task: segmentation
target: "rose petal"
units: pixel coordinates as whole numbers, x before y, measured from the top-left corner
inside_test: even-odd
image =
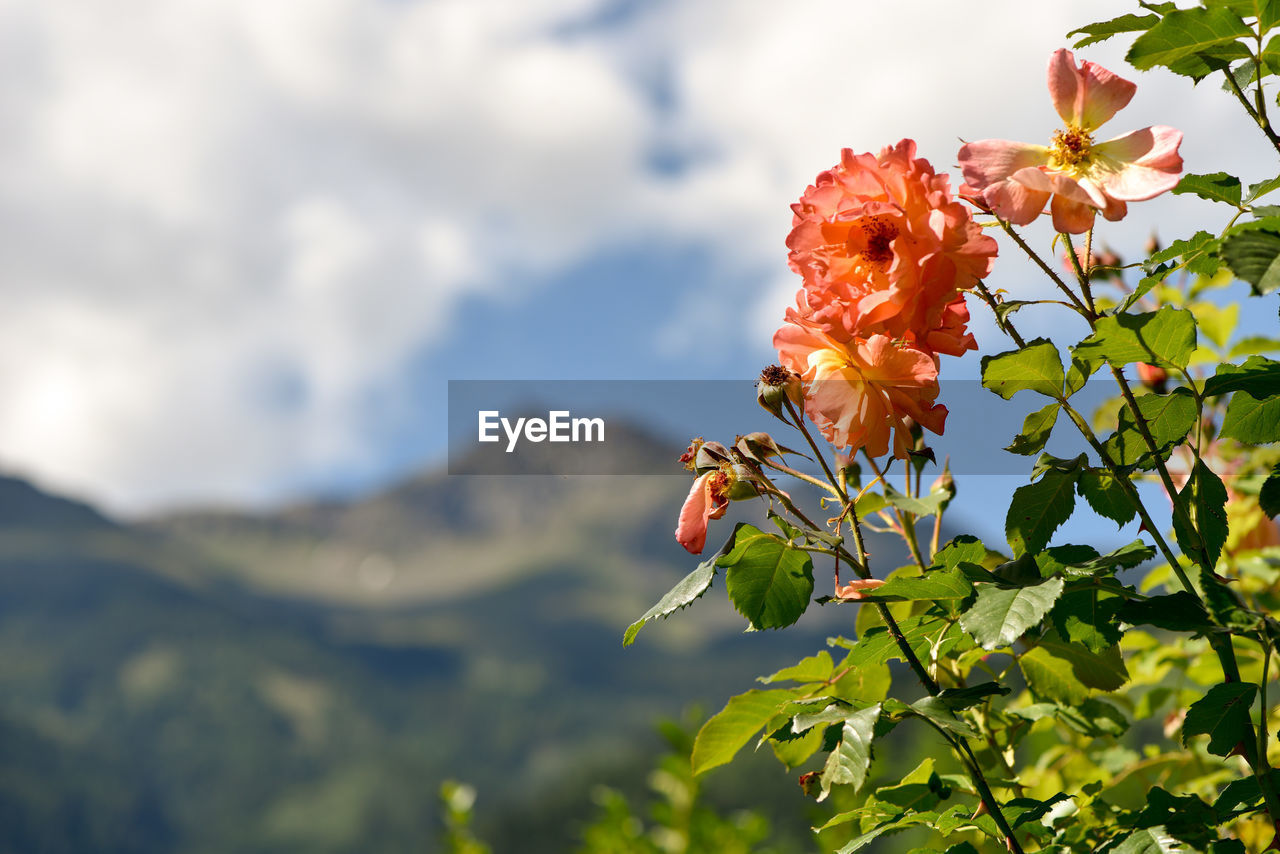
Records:
[[[1060,49],[1052,54],[1048,66],[1048,86],[1056,111],[1067,125],[1089,131],[1098,127],[1110,119],[1131,100],[1137,86],[1106,69],[1086,60],[1078,67],[1071,51]]]

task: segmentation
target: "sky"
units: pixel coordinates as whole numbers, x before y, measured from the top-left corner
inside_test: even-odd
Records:
[[[366,492],[444,459],[446,381],[474,379],[749,379],[773,358],[769,339],[799,284],[784,255],[792,201],[848,147],[869,152],[911,136],[938,170],[952,173],[959,140],[995,137],[1045,142],[1058,123],[1043,83],[1046,60],[1071,28],[1128,10],[1113,0],[1039,4],[1031,17],[1025,3],[710,0],[185,0],[0,0],[0,353],[0,466],[127,515],[209,503],[266,507],[312,495]],[[1218,86],[1127,68],[1120,39],[1080,52],[1139,83],[1137,97],[1100,135],[1161,123],[1183,127],[1187,171],[1229,170],[1255,181],[1275,170],[1264,143]],[[1188,235],[1206,203],[1169,195],[1138,206],[1099,238],[1133,256],[1155,227],[1167,238]],[[1043,293],[1033,271],[1005,245],[991,284],[1018,294]],[[974,331],[985,353],[1005,349],[993,326],[975,307]],[[976,377],[973,356],[944,363],[944,377]],[[1028,234],[1046,248],[1050,235],[1038,224]]]

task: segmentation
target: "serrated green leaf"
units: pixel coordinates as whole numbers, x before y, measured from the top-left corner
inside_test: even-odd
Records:
[[[1013,453],[1024,455],[1036,454],[1043,450],[1054,426],[1060,410],[1060,403],[1051,403],[1041,409],[1028,414],[1024,420],[1021,432],[1006,449]]]
[[[1280,175],[1249,186],[1247,194],[1244,201],[1249,203],[1280,188]]]
[[[1078,490],[1095,512],[1115,522],[1122,527],[1136,516],[1136,507],[1126,490],[1109,471],[1090,468],[1081,473],[1078,483]]]
[[[1252,733],[1249,711],[1257,694],[1258,686],[1252,683],[1234,682],[1219,684],[1210,689],[1205,696],[1191,705],[1188,709],[1182,727],[1182,742],[1185,747],[1194,735],[1209,735],[1208,751],[1216,755],[1226,756],[1243,740]]]
[[[961,628],[970,633],[981,647],[989,649],[1009,646],[1031,627],[1037,625],[1051,609],[1063,590],[1063,579],[1053,578],[1036,585],[1017,588],[1003,588],[989,584],[978,584],[978,595],[973,605],[960,619]]]
[[[1227,537],[1228,527],[1225,507],[1228,496],[1223,482],[1202,460],[1198,460],[1189,478],[1177,498],[1178,504],[1185,509],[1193,527],[1189,527],[1182,521],[1183,517],[1175,513],[1173,520],[1175,538],[1185,554],[1193,557],[1197,555],[1211,568],[1216,562]]]
[[[630,625],[624,633],[623,642],[624,646],[631,645],[642,626],[655,619],[663,618],[689,605],[704,594],[711,586],[716,570],[715,564],[719,554],[705,561],[676,585],[639,619]]]
[[[1248,57],[1248,49],[1236,40],[1252,36],[1253,32],[1236,14],[1225,8],[1208,9],[1195,8],[1184,10],[1174,10],[1137,38],[1126,55],[1126,60],[1142,71],[1162,65],[1177,73],[1199,79],[1214,71],[1225,67],[1230,60]]]
[[[1184,174],[1172,192],[1176,194],[1193,194],[1210,201],[1224,202],[1239,207],[1242,201],[1242,189],[1240,179],[1224,172],[1207,174]],[[1168,249],[1163,253],[1157,253],[1151,257],[1152,261],[1165,260],[1182,255],[1179,251],[1167,256]],[[1209,237],[1213,237],[1206,232],[1199,232]]]
[[[1122,635],[1119,623],[1118,611],[1126,600],[1115,592],[1104,586],[1095,586],[1088,589],[1064,593],[1055,604],[1050,614],[1054,627],[1062,637],[1072,642],[1078,643],[1093,652],[1101,652],[1119,643]]]
[[[1229,9],[1242,18],[1246,19],[1251,18],[1256,19],[1263,33],[1274,26],[1280,18],[1280,4],[1275,0],[1207,0],[1205,5],[1211,8],[1221,6]]]
[[[1123,735],[1129,728],[1129,722],[1122,712],[1114,706],[1095,697],[1090,697],[1078,705],[1054,706],[1056,719],[1075,731],[1092,738]]]
[[[1069,518],[1074,508],[1075,496],[1075,485],[1079,472],[1049,471],[1038,481],[1015,490],[1006,518],[1006,536],[1015,556],[1041,551],[1047,544],[1054,531]]]
[[[1257,399],[1261,399],[1280,395],[1280,362],[1260,356],[1252,356],[1241,365],[1227,364],[1219,365],[1214,375],[1205,382],[1205,396],[1215,396],[1243,390]]]
[[[1054,398],[1061,395],[1065,377],[1060,355],[1055,345],[1047,339],[1039,338],[1027,343],[1023,348],[992,356],[984,356],[981,361],[983,386],[1008,400],[1017,392],[1026,389]]]
[[[867,631],[850,649],[846,664],[853,667],[884,664],[895,659],[902,660],[902,654],[895,639],[884,626],[876,626]],[[898,621],[900,631],[911,648],[919,655],[923,653],[936,643],[939,643],[939,652],[945,652],[949,647],[939,640],[953,624],[940,617],[918,616]]]
[[[703,725],[695,739],[691,762],[695,776],[732,760],[733,756],[791,702],[802,696],[802,688],[790,689],[753,690],[731,698],[723,710],[711,718]]]
[[[882,586],[867,594],[864,598],[874,601],[907,601],[930,600],[938,601],[964,599],[974,592],[973,586],[961,570],[955,568],[931,570],[917,576],[899,576],[892,578]]]
[[[1261,806],[1263,802],[1263,797],[1258,779],[1252,776],[1231,781],[1225,786],[1214,803],[1214,808],[1222,819],[1248,812]],[[1268,772],[1274,786],[1280,787],[1280,770],[1272,769]]]
[[[1104,360],[1117,367],[1130,363],[1143,362],[1164,367],[1185,368],[1196,346],[1196,328],[1194,316],[1187,310],[1165,306],[1154,312],[1105,316],[1097,321],[1095,332],[1072,349],[1076,357],[1093,364],[1099,364]]]
[[[865,782],[872,757],[872,744],[875,726],[880,716],[881,706],[877,704],[869,708],[851,712],[844,718],[839,746],[829,756],[821,775],[821,793],[817,800],[823,800],[834,785],[851,785],[856,792]]]
[[[1194,850],[1175,838],[1162,826],[1137,830],[1124,837],[1120,845],[1111,850],[1111,854],[1195,854]]]
[[[934,559],[937,564],[949,569],[955,568],[962,563],[969,563],[980,564],[987,558],[987,548],[979,539],[971,535],[959,535],[947,543],[943,548],[939,550]]]
[[[789,681],[802,683],[811,682],[824,682],[830,679],[834,672],[834,663],[829,652],[822,650],[817,654],[807,657],[796,664],[778,671],[768,677],[759,677],[758,681],[767,684],[782,681]]]
[[[1043,639],[1031,650],[1020,656],[1018,662],[1029,687],[1035,695],[1061,704],[1079,704],[1084,702],[1091,689],[1114,691],[1128,680],[1128,672],[1117,648],[1113,648],[1104,653],[1094,653],[1080,646],[1059,640]]]
[[[1236,225],[1221,243],[1220,256],[1236,277],[1252,285],[1255,293],[1262,295],[1268,294],[1280,287],[1280,225],[1274,217]]]
[[[941,493],[924,496],[907,496],[901,493],[885,482],[882,486],[884,498],[887,504],[918,516],[934,515],[938,513],[942,504],[946,500],[946,496]]]
[[[1090,24],[1067,33],[1068,37],[1080,34],[1085,36],[1073,45],[1077,49],[1108,39],[1117,34],[1129,32],[1144,32],[1161,19],[1156,15],[1144,15],[1126,14],[1106,21]]]
[[[966,738],[977,738],[981,735],[970,725],[957,717],[954,712],[946,702],[935,696],[929,696],[910,704],[911,710],[916,714],[929,720],[937,726]]]
[[[1204,606],[1195,595],[1186,591],[1180,591],[1171,594],[1155,596],[1143,601],[1130,601],[1121,606],[1118,617],[1133,625],[1150,625],[1171,631],[1201,634],[1214,629]]]
[[[1237,391],[1230,399],[1220,430],[1220,436],[1250,444],[1259,445],[1280,441],[1280,396],[1268,397],[1260,400],[1244,391]]]
[[[943,689],[936,698],[948,708],[954,711],[960,711],[982,703],[989,697],[1008,695],[1012,690],[995,682],[991,681],[963,688],[953,688]]]
[[[808,607],[814,584],[811,560],[807,552],[792,547],[775,535],[765,533],[751,525],[743,524],[736,533],[733,548],[727,555],[717,558],[716,564],[726,569],[726,587],[735,609],[748,619],[754,629],[779,628],[794,624]]]

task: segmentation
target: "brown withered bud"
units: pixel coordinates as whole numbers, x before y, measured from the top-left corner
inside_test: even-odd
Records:
[[[814,797],[820,793],[821,785],[820,779],[821,775],[818,771],[810,771],[801,775],[798,780],[800,787],[806,796]]]
[[[762,370],[757,387],[757,399],[761,406],[778,418],[784,419],[785,400],[789,400],[794,406],[799,407],[803,401],[803,389],[801,377],[793,371],[776,364],[769,366]]]
[[[1156,253],[1162,248],[1161,243],[1157,235],[1154,231],[1144,245],[1144,250],[1148,256]]]

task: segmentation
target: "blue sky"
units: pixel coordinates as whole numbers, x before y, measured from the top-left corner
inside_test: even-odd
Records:
[[[313,492],[363,492],[443,459],[447,379],[750,378],[772,356],[768,339],[797,285],[784,260],[791,201],[847,147],[872,151],[910,135],[939,170],[952,169],[959,138],[1045,139],[1057,123],[1043,84],[1045,60],[1071,27],[1125,11],[1112,0],[1043,5],[1030,17],[1023,2],[923,3],[540,0],[133,0],[107,5],[58,0],[0,0],[0,194],[0,276],[7,306],[0,323],[0,465],[128,514],[209,502],[271,505]],[[1138,96],[1102,133],[1162,123],[1183,127],[1188,170],[1230,169],[1255,180],[1275,170],[1266,150],[1217,87],[1127,69],[1117,44],[1080,53],[1139,82]],[[1167,238],[1185,235],[1204,207],[1194,199],[1167,197],[1137,206],[1102,238],[1133,255],[1156,224]],[[1020,294],[1041,292],[1034,272],[1005,246],[992,284]],[[975,331],[986,352],[1004,348],[989,321],[976,311]],[[944,377],[976,376],[975,357],[944,363]]]

